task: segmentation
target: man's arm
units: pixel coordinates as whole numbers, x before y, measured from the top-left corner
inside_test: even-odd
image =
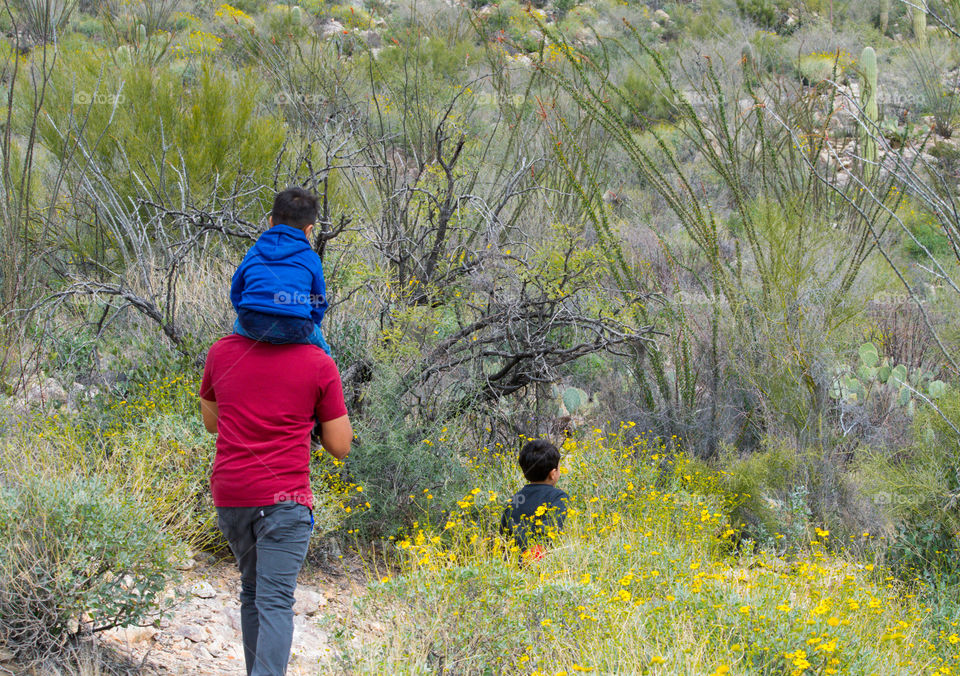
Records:
[[[215,434],[218,432],[218,405],[216,401],[200,398],[200,408],[204,426],[208,432]]]
[[[352,425],[347,414],[340,417],[321,423],[321,442],[324,449],[340,461],[347,456],[350,451],[353,435]]]

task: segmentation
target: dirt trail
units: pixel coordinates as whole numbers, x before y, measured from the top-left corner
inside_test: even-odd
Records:
[[[128,627],[105,632],[97,638],[103,647],[115,650],[135,662],[143,665],[142,673],[159,674],[202,674],[212,676],[243,676],[245,672],[241,641],[239,599],[239,574],[232,559],[194,566],[183,574],[183,580],[177,587],[178,602],[173,611],[155,627]],[[337,629],[350,627],[353,611],[353,599],[363,593],[364,575],[356,562],[338,562],[320,569],[310,568],[301,573],[296,595],[293,644],[288,672],[289,676],[304,676],[330,672],[335,668],[337,650],[332,638]]]

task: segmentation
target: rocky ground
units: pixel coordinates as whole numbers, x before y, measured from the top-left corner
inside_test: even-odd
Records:
[[[124,628],[104,632],[97,641],[129,663],[139,665],[138,672],[146,674],[202,674],[212,676],[242,676],[245,672],[241,641],[239,599],[239,574],[232,560],[211,560],[191,566],[176,589],[177,605],[157,626]],[[301,575],[296,594],[293,647],[288,672],[289,676],[303,676],[336,671],[338,653],[335,636],[339,628],[350,626],[352,614],[352,600],[362,593],[365,577],[357,562],[347,560],[320,567],[308,566]]]

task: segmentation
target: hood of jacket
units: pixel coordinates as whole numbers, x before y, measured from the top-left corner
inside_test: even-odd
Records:
[[[297,254],[313,250],[303,230],[282,224],[277,224],[270,228],[261,235],[254,246],[256,253],[268,260],[277,260],[291,257]]]

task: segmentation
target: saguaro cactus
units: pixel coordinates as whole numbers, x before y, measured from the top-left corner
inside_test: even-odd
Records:
[[[923,9],[911,8],[914,38],[921,47],[925,47],[927,43],[927,26],[926,11]]]
[[[865,163],[865,176],[873,173],[878,156],[877,143],[875,136],[877,132],[878,114],[877,92],[878,82],[878,70],[876,54],[874,48],[867,46],[862,52],[860,61],[863,72],[864,80],[861,95],[861,105],[866,119],[862,126],[862,152]]]
[[[890,0],[879,0],[879,21],[881,33],[887,34],[886,33],[889,27],[889,16]]]

